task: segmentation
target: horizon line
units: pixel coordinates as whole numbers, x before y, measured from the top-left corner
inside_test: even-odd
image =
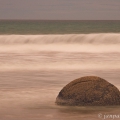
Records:
[[[120,20],[116,20],[112,19],[114,20],[110,19],[0,19],[0,21],[1,21],[5,20],[3,21],[11,20],[17,20],[15,21],[19,20],[24,21],[29,21],[27,20],[32,21],[120,21]]]

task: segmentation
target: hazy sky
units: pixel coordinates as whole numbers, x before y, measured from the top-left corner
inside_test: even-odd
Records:
[[[90,20],[94,19],[99,20],[120,20],[120,0],[0,0],[0,19],[51,19],[64,20],[68,19],[77,20]]]

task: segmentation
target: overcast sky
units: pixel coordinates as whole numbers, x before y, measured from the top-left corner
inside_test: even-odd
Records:
[[[75,20],[120,20],[120,0],[0,0],[0,19],[44,19],[55,20],[53,19],[60,20],[68,20],[66,19]]]

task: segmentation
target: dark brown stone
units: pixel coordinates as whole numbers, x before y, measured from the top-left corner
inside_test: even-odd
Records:
[[[99,77],[93,76],[87,76],[85,77],[79,78],[75,80],[74,80],[65,86],[59,93],[56,99],[56,103],[59,105],[65,105],[82,106],[103,106],[116,105],[120,105],[120,92],[115,86],[103,79]]]

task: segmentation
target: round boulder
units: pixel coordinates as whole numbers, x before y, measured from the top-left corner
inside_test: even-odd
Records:
[[[59,93],[56,99],[56,104],[61,105],[81,106],[103,106],[116,105],[120,105],[120,92],[115,86],[103,79],[99,77],[93,76],[88,76],[80,78],[74,80],[65,86]]]

